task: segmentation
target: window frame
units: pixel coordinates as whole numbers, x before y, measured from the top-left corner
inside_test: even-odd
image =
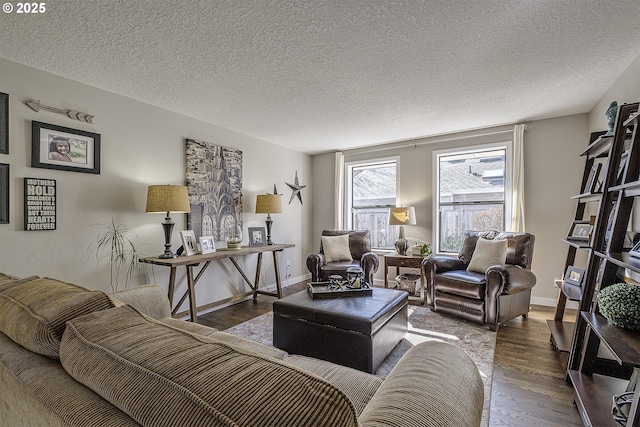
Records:
[[[434,150],[432,154],[432,168],[433,190],[434,197],[433,202],[433,232],[434,252],[440,254],[450,254],[455,253],[440,250],[441,221],[440,210],[440,158],[447,156],[494,151],[501,149],[505,149],[504,206],[504,230],[511,230],[512,220],[513,190],[513,140],[506,140],[498,142],[463,146],[438,150]]]
[[[343,216],[344,228],[349,230],[353,229],[354,217],[354,208],[352,204],[353,198],[353,189],[352,172],[354,168],[366,166],[374,166],[392,163],[395,163],[396,172],[395,195],[395,202],[394,206],[380,205],[361,207],[358,208],[386,208],[398,206],[400,186],[400,156],[388,156],[371,159],[366,159],[349,161],[345,161],[344,166],[344,172],[345,176],[344,185],[344,209]],[[388,247],[376,247],[372,244],[372,250],[377,251],[387,251],[395,249],[392,246]]]

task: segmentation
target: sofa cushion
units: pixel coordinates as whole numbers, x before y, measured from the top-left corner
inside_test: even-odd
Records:
[[[20,279],[13,279],[9,278],[5,279],[1,277],[0,278],[0,292],[2,292],[13,287],[26,283],[39,278],[38,276],[31,276],[26,278]]]
[[[308,426],[315,425],[358,426],[355,409],[344,393],[317,376],[275,359],[231,346],[215,339],[188,333],[168,326],[141,314],[131,306],[122,306],[76,318],[68,322],[60,349],[61,362],[69,374],[121,409],[142,425],[167,426],[183,425],[266,426]]]
[[[352,259],[349,243],[349,237],[348,233],[343,235],[335,236],[321,236],[322,246],[325,257],[325,261],[328,263],[340,261],[351,261]]]
[[[479,238],[469,264],[467,270],[484,274],[488,268],[494,265],[505,264],[508,247],[507,240],[491,240]]]
[[[81,287],[49,278],[42,278],[29,281],[0,292],[0,330],[8,336],[15,342],[34,352],[54,359],[58,358],[60,341],[65,327],[65,322],[77,316],[95,311],[113,307],[113,303],[105,293],[97,291],[90,291]]]

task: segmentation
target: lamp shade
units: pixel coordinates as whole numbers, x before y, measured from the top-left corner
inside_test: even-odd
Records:
[[[164,213],[168,212],[181,213],[190,213],[190,207],[187,186],[171,185],[153,185],[148,187],[146,210],[147,213]]]
[[[389,225],[416,225],[415,207],[396,207],[394,208],[390,208],[389,219]]]
[[[257,195],[256,202],[256,206],[255,213],[265,213],[269,214],[276,213],[282,213],[281,195],[277,194],[265,194],[263,195]]]

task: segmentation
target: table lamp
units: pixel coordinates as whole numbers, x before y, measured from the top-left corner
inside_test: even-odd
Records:
[[[266,194],[262,195],[257,195],[255,213],[267,213],[267,218],[265,222],[267,230],[267,245],[273,245],[274,243],[271,239],[271,229],[273,221],[272,220],[270,214],[275,213],[282,213],[281,195],[277,194]]]
[[[171,185],[153,185],[148,187],[146,210],[147,213],[166,213],[165,221],[162,224],[165,236],[165,246],[164,253],[158,256],[162,259],[175,258],[177,255],[171,251],[171,234],[175,223],[171,219],[170,212],[177,213],[190,213],[190,207],[187,186]]]
[[[396,207],[394,208],[390,208],[389,219],[389,225],[399,225],[399,237],[394,244],[397,252],[400,255],[406,255],[409,245],[409,241],[405,238],[404,229],[404,225],[416,225],[415,207]]]

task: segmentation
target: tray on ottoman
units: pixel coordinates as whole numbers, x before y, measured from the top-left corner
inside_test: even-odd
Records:
[[[407,292],[381,288],[373,288],[371,294],[346,298],[314,299],[305,290],[273,302],[274,319],[273,328],[273,345],[290,353],[309,356],[351,367],[373,374],[379,365],[403,337],[407,330],[408,302]]]
[[[310,296],[314,299],[320,299],[342,297],[360,296],[372,294],[372,288],[368,286],[359,288],[351,288],[329,289],[328,284],[330,282],[310,282],[307,290]]]

